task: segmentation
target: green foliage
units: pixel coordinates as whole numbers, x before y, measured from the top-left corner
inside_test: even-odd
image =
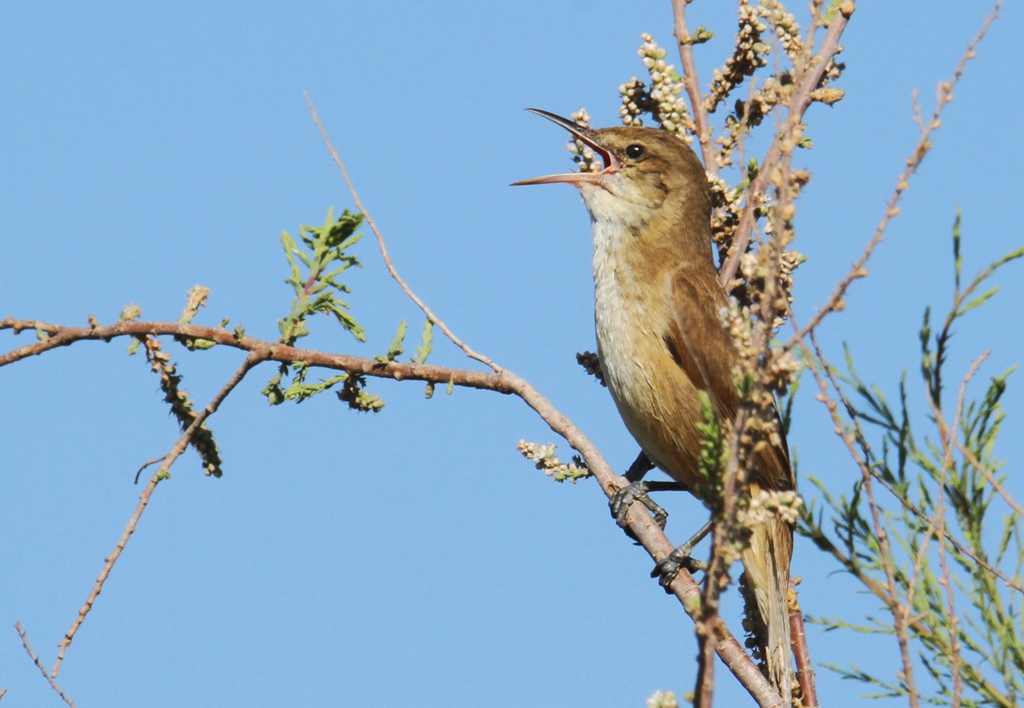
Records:
[[[308,318],[318,313],[333,316],[339,324],[359,341],[366,341],[364,330],[350,314],[348,304],[341,298],[352,291],[338,279],[349,268],[360,265],[357,256],[347,251],[362,237],[356,231],[363,221],[363,215],[350,213],[346,208],[336,221],[331,209],[321,227],[301,226],[299,232],[301,244],[284,231],[281,238],[290,268],[290,275],[285,281],[292,285],[295,295],[288,317],[279,321],[280,342],[292,347],[300,338],[309,335]],[[278,372],[261,391],[272,406],[291,401],[299,403],[340,385],[336,395],[352,409],[365,412],[378,412],[384,405],[384,400],[363,390],[366,378],[357,374],[342,373],[307,384],[308,364],[294,361],[291,365],[282,364]],[[382,363],[393,361],[401,354],[407,324],[403,320],[385,356],[375,357]],[[239,326],[235,329],[236,338],[244,337],[244,329]],[[285,386],[282,382],[291,371],[292,381]]]
[[[995,455],[995,444],[1005,415],[1001,403],[1012,368],[990,379],[981,397],[970,398],[968,383],[987,355],[980,356],[963,379],[954,405],[944,407],[943,379],[954,323],[997,293],[995,286],[977,294],[999,267],[1024,255],[1024,248],[1011,252],[982,271],[967,287],[961,290],[960,211],[953,226],[954,299],[938,333],[932,330],[930,309],[925,311],[921,331],[921,374],[932,437],[921,434],[909,411],[906,373],[900,380],[895,401],[890,402],[879,388],[862,381],[847,348],[845,374],[828,367],[843,406],[842,431],[855,447],[865,472],[847,494],[831,495],[818,479],[810,478],[819,491],[820,505],[808,505],[799,529],[877,597],[890,614],[858,624],[835,618],[814,618],[828,629],[884,633],[898,640],[932,679],[930,687],[916,684],[923,701],[950,706],[959,693],[962,706],[1016,706],[1024,694],[1024,639],[1020,619],[1024,603],[1022,524],[1021,509],[1005,491],[1006,474],[998,474],[1003,463]],[[843,676],[879,688],[872,697],[909,695],[910,687],[901,671],[892,678],[875,676],[860,669],[829,666]]]
[[[283,390],[279,385],[282,377],[281,372],[271,380],[276,389],[275,395],[279,396],[279,400],[270,401],[272,404],[287,401],[293,401],[299,404],[319,393],[329,390],[335,386],[344,383],[349,376],[344,373],[333,376],[327,379],[322,379],[315,383],[307,383],[306,378],[310,368],[302,362],[296,362],[291,365],[294,372],[292,382]]]
[[[433,332],[434,324],[428,319],[424,325],[421,343],[417,348],[415,355],[411,358],[413,363],[421,364],[425,363],[428,357],[433,352]]]
[[[698,468],[702,481],[694,491],[697,497],[708,503],[714,503],[717,511],[722,495],[721,485],[722,475],[728,453],[725,442],[725,432],[719,422],[710,398],[706,391],[699,391],[702,421],[696,425],[703,436],[698,464]]]
[[[353,266],[360,266],[356,256],[347,252],[363,235],[354,232],[363,221],[363,215],[350,213],[346,208],[336,221],[331,208],[324,224],[319,227],[301,226],[299,232],[302,245],[295,241],[287,231],[283,232],[281,240],[292,272],[286,280],[293,287],[295,294],[291,310],[286,318],[279,321],[280,341],[292,347],[298,339],[309,334],[307,319],[317,313],[333,315],[340,325],[359,341],[365,341],[365,334],[362,328],[349,313],[349,306],[340,295],[351,293],[350,289],[338,280],[339,276]]]
[[[403,345],[407,327],[407,322],[402,320],[393,338],[386,355],[382,356],[378,355],[374,358],[381,363],[388,363],[396,360],[398,356],[404,353]]]
[[[692,34],[680,40],[680,44],[688,44],[695,45],[705,43],[709,41],[714,37],[714,33],[703,26],[698,26]]]

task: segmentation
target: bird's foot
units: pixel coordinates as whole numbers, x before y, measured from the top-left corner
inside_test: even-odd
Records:
[[[680,570],[684,569],[692,573],[706,568],[706,564],[696,560],[691,557],[693,549],[712,529],[712,522],[709,521],[692,537],[683,544],[677,547],[667,556],[656,564],[650,576],[659,578],[659,584],[668,591],[668,587],[673,581]]]
[[[657,524],[664,530],[667,521],[668,515],[665,509],[652,500],[649,495],[650,486],[642,481],[634,481],[612,495],[609,501],[609,508],[618,525],[623,529],[627,529],[627,516],[629,508],[634,502],[640,502],[651,511]]]

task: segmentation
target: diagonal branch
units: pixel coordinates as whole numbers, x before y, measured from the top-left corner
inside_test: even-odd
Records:
[[[31,648],[25,631],[18,622],[14,622],[14,626],[22,641],[23,647],[40,671],[51,687],[70,708],[75,708],[75,704],[73,700],[63,692],[60,686],[56,683],[55,676],[50,676],[41,661]],[[0,693],[0,697],[7,691],[4,689],[3,693]]]
[[[883,512],[876,501],[872,482],[876,477],[872,474],[866,451],[863,459],[857,452],[854,435],[844,431],[834,402],[829,394],[829,384],[837,393],[852,416],[852,406],[842,393],[841,389],[823,355],[812,330],[810,334],[811,343],[818,358],[822,363],[820,372],[811,351],[803,339],[799,340],[809,367],[819,388],[819,399],[824,402],[836,424],[835,431],[845,443],[849,452],[861,471],[863,488],[870,514],[872,529],[879,546],[880,564],[885,576],[885,593],[876,595],[885,602],[895,622],[895,632],[900,651],[902,670],[900,674],[911,708],[916,708],[921,704],[916,685],[908,629],[913,620],[913,613],[901,604],[896,579],[897,572],[883,518]],[[863,445],[864,437],[854,417],[857,434],[856,439]]]
[[[320,133],[352,196],[356,206],[366,220],[375,236],[386,267],[390,275],[399,285],[403,291],[446,336],[468,356],[486,365],[496,372],[500,371],[501,367],[487,357],[474,351],[454,334],[411,289],[397,271],[390,258],[382,233],[360,199],[352,181],[349,176],[343,162],[331,143],[312,102],[307,93],[307,104]]]
[[[174,322],[121,321],[109,326],[67,327],[36,321],[8,318],[0,322],[0,330],[36,330],[47,338],[0,356],[0,366],[80,341],[109,341],[117,337],[169,335],[217,343],[250,352],[248,361],[300,362],[310,365],[380,378],[441,383],[514,395],[520,398],[546,422],[553,432],[564,438],[583,458],[606,495],[610,496],[628,484],[605,460],[593,442],[528,381],[506,369],[485,372],[394,361],[381,362],[373,359],[308,350],[238,335],[225,329]],[[762,708],[784,708],[785,704],[722,621],[717,618],[710,628],[718,656]],[[640,503],[634,503],[627,513],[628,527],[653,560],[662,561],[675,548],[663,531]],[[684,569],[666,589],[677,598],[689,616],[696,621],[701,615],[701,588]],[[183,450],[188,441],[180,439],[174,448]],[[207,414],[196,417],[199,425]],[[170,464],[165,460],[162,470]]]
[[[869,241],[861,255],[851,268],[846,277],[841,280],[825,304],[793,338],[786,347],[789,348],[817,327],[828,314],[842,308],[843,297],[853,281],[865,277],[868,273],[865,265],[876,247],[883,241],[885,232],[891,220],[900,213],[899,204],[903,194],[909,187],[909,181],[933,146],[931,136],[941,125],[941,116],[945,108],[953,99],[953,90],[962,77],[967,62],[976,57],[976,49],[991,25],[997,18],[1004,0],[997,0],[991,12],[974,38],[968,46],[958,63],[951,80],[939,83],[937,105],[929,122],[925,125],[921,120],[915,103],[915,112],[920,128],[920,137],[912,153],[906,160],[906,167],[897,179],[897,184],[888,202],[882,219],[876,228],[873,238]],[[736,250],[736,263],[743,251]]]
[[[177,459],[187,448],[195,433],[209,416],[215,412],[226,397],[240,382],[248,371],[266,359],[261,353],[251,350],[244,362],[206,407],[197,413],[193,421],[163,459],[162,463],[140,495],[139,502],[113,552],[105,560],[104,566],[78,615],[60,643],[58,655],[50,676],[52,685],[56,678],[68,648],[102,590],[103,586],[133,533],[159,482],[167,478],[169,469]]]

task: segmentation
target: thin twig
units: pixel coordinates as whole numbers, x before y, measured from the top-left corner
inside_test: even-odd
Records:
[[[399,285],[403,291],[423,312],[430,321],[436,326],[457,346],[468,356],[486,365],[496,372],[500,371],[501,367],[487,357],[474,351],[454,334],[411,289],[397,271],[390,258],[382,233],[361,201],[343,162],[333,146],[320,120],[311,100],[307,93],[306,98],[309,109],[321,135],[351,194],[356,207],[369,225],[376,239],[386,267],[390,275]]]
[[[686,21],[686,5],[692,0],[672,0],[674,19],[674,34],[678,45],[683,71],[684,84],[689,98],[706,171],[716,179],[720,176],[714,147],[712,143],[707,111],[704,107],[702,94],[693,53],[692,43]]]
[[[843,433],[834,403],[828,395],[827,379],[835,390],[842,390],[824,359],[812,330],[809,334],[818,359],[823,363],[823,375],[814,364],[815,359],[802,338],[798,341],[803,348],[806,360],[819,387],[819,391],[836,422],[836,431],[847,445],[848,450],[860,469],[862,476],[862,486],[869,509],[873,531],[879,545],[879,559],[886,578],[887,599],[883,595],[895,623],[895,632],[900,651],[902,667],[901,675],[911,708],[917,708],[920,704],[914,676],[914,666],[910,652],[910,641],[907,630],[912,613],[901,605],[896,584],[893,554],[881,516],[880,508],[876,502],[872,483],[875,478],[865,460],[856,452],[852,435]],[[843,397],[844,403],[850,411],[851,406]],[[858,436],[862,441],[864,436],[858,432]]]
[[[885,213],[874,234],[861,255],[824,305],[787,345],[788,350],[809,332],[816,328],[828,314],[841,308],[840,302],[853,281],[867,276],[866,264],[876,247],[883,241],[885,232],[891,220],[901,212],[898,206],[904,192],[908,189],[910,179],[932,147],[931,136],[941,125],[940,118],[945,108],[953,99],[953,90],[962,77],[966,63],[977,55],[975,49],[997,17],[1004,0],[997,0],[991,13],[986,19],[978,33],[968,46],[958,63],[951,81],[940,83],[938,89],[938,102],[931,119],[926,125],[919,121],[921,134],[912,154],[906,160],[906,167],[899,177],[895,188],[887,204]],[[737,264],[742,251],[735,254]],[[724,277],[726,272],[723,268],[723,283],[729,283]]]
[[[69,707],[75,708],[75,703],[70,697],[66,695],[56,681],[55,676],[51,677],[36,654],[31,649],[26,632],[24,631],[19,622],[15,622],[14,626],[22,641],[23,646],[32,660],[39,669],[52,688]],[[0,693],[0,697],[7,691],[4,689],[3,693]]]
[[[164,458],[162,463],[140,495],[139,502],[113,552],[105,560],[104,566],[78,615],[60,643],[58,656],[51,673],[52,677],[56,678],[68,648],[102,590],[103,586],[133,533],[159,482],[166,478],[169,470],[176,460],[187,448],[194,434],[206,420],[215,412],[226,397],[241,381],[247,372],[266,359],[260,353],[250,352],[243,363],[205,408],[198,412],[192,422]]]
[[[142,472],[148,467],[164,460],[166,455],[148,461],[143,464],[137,471],[134,479],[136,485]]]
[[[947,560],[945,544],[940,542],[938,546],[940,566],[943,578],[942,583],[946,596],[949,625],[948,629],[950,645],[948,658],[953,686],[953,699],[952,708],[961,708],[964,685],[962,674],[962,658],[958,631],[959,619],[956,613],[952,577]],[[937,515],[940,521],[940,530],[944,530],[945,479],[947,472],[953,465],[953,449],[958,440],[954,429],[950,435],[948,431],[939,433],[944,439],[944,467],[938,495]],[[963,379],[958,392],[957,405],[954,420],[959,421],[964,407],[967,385],[988,355],[987,351],[973,363]],[[933,400],[933,410],[941,428],[947,427],[941,413],[935,406]]]
[[[801,578],[796,578],[791,581],[791,587],[789,599],[791,639],[797,667],[797,677],[801,690],[801,700],[803,708],[820,708],[816,693],[815,676],[809,650],[803,616],[796,591],[796,586]]]

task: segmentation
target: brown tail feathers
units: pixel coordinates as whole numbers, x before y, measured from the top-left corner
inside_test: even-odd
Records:
[[[793,535],[790,525],[776,517],[753,528],[749,546],[742,556],[748,580],[755,597],[759,611],[767,632],[767,646],[763,648],[770,681],[787,702],[791,699],[793,680],[792,657],[788,602],[790,576],[789,571],[792,553]]]

